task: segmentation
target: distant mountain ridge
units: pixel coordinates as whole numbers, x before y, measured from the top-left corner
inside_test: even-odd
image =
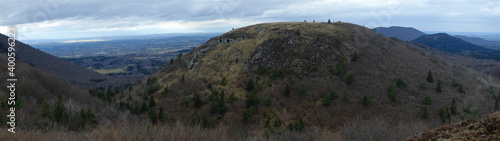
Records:
[[[457,35],[453,37],[455,37],[471,43],[477,45],[488,48],[495,49],[500,49],[500,41],[496,41],[488,40],[482,38],[476,37],[471,37],[459,35]]]
[[[406,27],[392,26],[390,27],[378,27],[373,29],[374,31],[383,35],[387,37],[395,37],[401,40],[407,41],[411,41],[423,35],[425,35],[426,34],[416,29],[411,27]]]
[[[459,54],[461,55],[468,56],[480,59],[489,59],[500,60],[500,51],[482,47],[463,40],[452,36],[445,33],[436,33],[438,34],[434,34],[421,36],[413,41],[414,42],[429,46],[436,49],[455,54]]]

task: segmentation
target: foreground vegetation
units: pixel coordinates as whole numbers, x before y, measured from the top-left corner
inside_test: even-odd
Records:
[[[50,131],[42,130],[31,130],[19,129],[17,133],[13,134],[8,132],[0,132],[0,140],[37,140],[41,141],[50,140],[110,140],[131,141],[144,140],[204,140],[223,141],[246,140],[319,140],[323,141],[338,140],[402,140],[408,137],[416,136],[418,133],[429,129],[418,121],[411,124],[404,124],[381,118],[375,118],[371,120],[355,120],[346,124],[341,128],[337,130],[328,130],[311,127],[307,127],[302,131],[291,130],[284,128],[279,128],[277,133],[267,134],[263,128],[244,125],[233,125],[229,126],[223,125],[218,125],[212,128],[205,128],[201,126],[184,124],[180,122],[176,122],[171,124],[165,124],[153,125],[147,122],[130,122],[126,121],[113,123],[106,127],[102,126],[89,131],[68,131],[56,128]],[[393,134],[385,134],[388,132]],[[3,127],[2,130],[7,130]]]

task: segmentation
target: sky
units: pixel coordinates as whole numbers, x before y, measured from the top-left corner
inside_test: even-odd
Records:
[[[370,28],[379,27],[398,26],[413,27],[423,31],[500,33],[500,0],[494,0],[140,0],[84,0],[80,1],[64,0],[0,0],[0,33],[6,34],[8,26],[14,25],[18,28],[18,40],[82,38],[87,37],[126,35],[156,34],[171,33],[226,32],[232,29],[265,22],[299,22],[308,21],[325,22],[329,19],[336,21],[349,22]]]

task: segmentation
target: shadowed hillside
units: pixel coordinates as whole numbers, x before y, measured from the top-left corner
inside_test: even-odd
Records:
[[[80,110],[84,109],[88,109],[98,114],[97,119],[101,121],[102,125],[109,125],[109,119],[116,119],[117,113],[116,109],[97,98],[90,95],[88,88],[74,84],[46,70],[33,67],[21,61],[16,61],[15,72],[17,81],[15,85],[16,87],[15,91],[16,95],[15,99],[16,103],[14,107],[16,108],[16,132],[22,133],[26,131],[31,131],[36,132],[32,129],[43,129],[47,125],[53,125],[59,130],[64,130],[72,127],[76,121],[75,117],[77,117]],[[50,104],[50,107],[55,106],[57,93],[61,95],[61,103],[65,109],[64,111],[69,119],[65,123],[59,122],[58,125],[51,121],[47,121],[43,118],[41,118],[41,113],[43,112],[44,102]],[[0,89],[0,98],[4,100],[0,104],[0,114],[7,115],[10,107],[7,103],[7,99],[9,98],[10,89]],[[0,56],[0,68],[7,68],[7,56],[3,52]],[[1,69],[0,73],[4,76],[9,73],[7,69]],[[0,85],[5,86],[9,86],[9,82],[1,80]],[[6,116],[1,116],[0,121],[7,121]],[[55,113],[49,107],[46,112]],[[6,140],[4,135],[0,140]],[[0,127],[4,127],[8,125],[2,124]],[[6,134],[11,134],[5,130],[5,131]]]
[[[55,74],[71,82],[82,85],[89,86],[102,86],[107,87],[107,86],[116,84],[118,85],[127,83],[127,80],[114,80],[117,78],[110,77],[87,69],[61,59],[41,51],[21,42],[17,41],[15,47],[16,51],[16,58],[34,67],[46,70]],[[0,34],[0,53],[6,53],[7,46],[7,36]]]

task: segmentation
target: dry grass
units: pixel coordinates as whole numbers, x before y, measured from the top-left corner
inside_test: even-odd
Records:
[[[225,126],[221,126],[211,129],[204,129],[197,126],[192,127],[179,123],[172,126],[155,126],[149,127],[144,124],[130,124],[122,123],[120,124],[116,124],[106,128],[101,128],[88,132],[53,131],[45,132],[36,130],[28,131],[18,131],[15,135],[8,132],[0,132],[0,140],[10,140],[29,141],[33,140],[44,141],[71,141],[75,140],[90,141],[127,141],[150,140],[174,140],[185,141],[189,140],[198,141],[234,141],[275,140],[298,141],[310,140],[329,141],[334,141],[343,140],[339,133],[331,132],[326,130],[312,129],[299,133],[295,132],[285,131],[280,134],[272,135],[268,137],[264,136],[261,132],[244,127],[236,126],[231,127]],[[6,130],[4,127],[2,130]]]

